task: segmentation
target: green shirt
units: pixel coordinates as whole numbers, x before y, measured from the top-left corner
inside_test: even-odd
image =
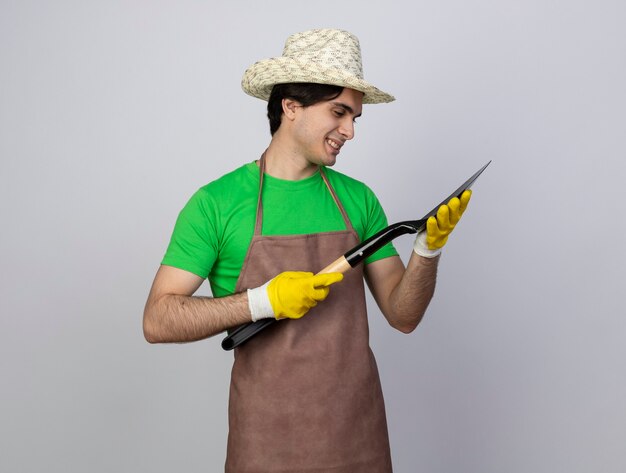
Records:
[[[179,214],[170,242],[162,263],[191,272],[203,278],[208,277],[214,297],[222,297],[233,293],[250,243],[253,237],[259,185],[259,169],[253,161],[200,188],[191,198]],[[340,212],[318,171],[311,177],[297,181],[282,180],[265,174],[263,188],[263,235],[293,235],[346,230],[346,225]],[[326,167],[325,172],[361,241],[366,239],[387,226],[387,219],[377,198],[365,184]],[[390,243],[365,260],[365,264],[398,254]]]

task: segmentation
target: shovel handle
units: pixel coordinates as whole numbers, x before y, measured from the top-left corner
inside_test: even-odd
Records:
[[[423,223],[420,221],[412,221],[408,222],[402,222],[391,225],[365,241],[356,246],[346,253],[335,260],[316,274],[323,274],[335,272],[344,273],[357,265],[385,244],[400,235],[407,233],[415,233],[417,230],[417,225]],[[262,330],[278,321],[272,318],[263,319],[240,326],[233,331],[223,340],[221,345],[224,350],[231,350],[237,347]]]
[[[269,318],[263,319],[240,326],[232,332],[223,340],[221,345],[224,350],[231,350],[237,347],[262,330],[276,322],[276,319]],[[335,272],[346,273],[351,267],[345,256],[341,256],[316,274],[323,274]]]
[[[346,272],[353,267],[348,263],[346,258],[343,255],[337,259],[327,266],[318,272],[317,274],[324,274],[336,272],[342,273]]]

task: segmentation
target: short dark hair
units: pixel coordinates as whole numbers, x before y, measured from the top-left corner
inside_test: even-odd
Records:
[[[284,84],[277,84],[273,86],[268,102],[267,113],[270,125],[270,133],[273,136],[280,126],[283,111],[282,108],[282,99],[289,99],[295,100],[305,107],[311,106],[323,101],[334,99],[342,93],[344,87],[334,85],[307,83],[288,83]]]

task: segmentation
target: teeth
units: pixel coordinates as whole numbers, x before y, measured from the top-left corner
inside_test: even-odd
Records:
[[[327,143],[332,147],[335,149],[339,149],[340,147],[341,146],[337,143],[329,139],[327,139]]]

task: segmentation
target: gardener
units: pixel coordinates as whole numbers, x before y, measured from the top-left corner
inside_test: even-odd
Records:
[[[436,218],[430,218],[426,231],[418,234],[407,269],[390,243],[349,272],[313,275],[350,248],[387,226],[386,216],[373,192],[361,183],[331,169],[345,144],[354,137],[355,119],[361,115],[362,104],[391,102],[394,98],[363,80],[358,38],[344,31],[324,29],[290,35],[282,56],[257,62],[245,72],[242,84],[245,93],[267,101],[272,140],[262,156],[201,188],[180,213],[169,246],[154,281],[144,312],[144,333],[149,342],[185,342],[203,339],[261,318],[283,319],[236,349],[230,391],[227,472],[391,472],[391,462],[383,398],[375,360],[369,346],[363,278],[391,326],[407,334],[418,325],[434,292],[439,252],[469,202],[469,192],[441,207]],[[193,296],[205,278],[209,278],[214,298]]]

